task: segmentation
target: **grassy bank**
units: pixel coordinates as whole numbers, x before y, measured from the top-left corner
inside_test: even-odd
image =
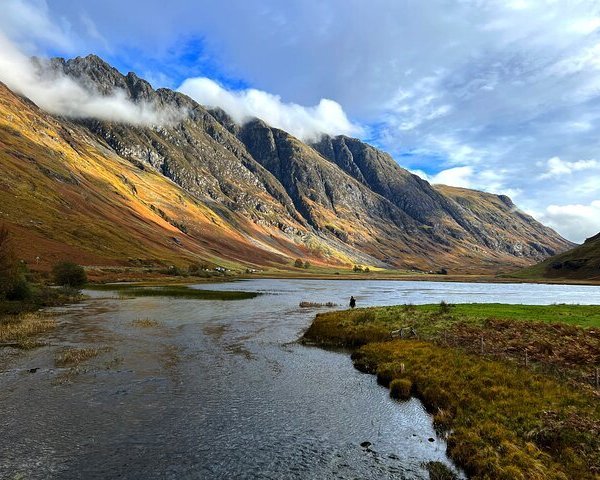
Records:
[[[25,301],[14,301],[4,300],[0,301],[0,347],[5,346],[20,348],[32,348],[41,344],[35,339],[40,334],[55,328],[57,324],[52,315],[38,311],[46,307],[58,306],[78,301],[82,298],[80,292],[71,289],[59,288],[52,288],[33,284],[30,297]]]
[[[448,454],[475,479],[579,479],[598,478],[600,474],[600,396],[595,387],[595,373],[600,361],[600,307],[566,306],[456,305],[441,305],[385,307],[319,314],[305,335],[305,340],[322,345],[356,347],[353,358],[358,369],[377,374],[380,383],[391,388],[392,397],[403,398],[410,394],[419,397],[433,414],[436,428],[448,436]]]
[[[124,297],[162,297],[181,298],[203,300],[243,300],[257,297],[260,294],[255,292],[233,291],[219,291],[198,289],[194,289],[184,285],[152,286],[147,286],[131,284],[95,284],[88,287],[89,289],[105,291],[113,291],[117,292]]]

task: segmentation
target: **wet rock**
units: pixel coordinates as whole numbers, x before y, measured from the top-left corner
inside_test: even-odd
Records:
[[[368,441],[365,441],[361,443],[360,446],[367,449],[372,445],[372,443]]]
[[[39,368],[37,367],[33,368],[31,368],[27,371],[32,374],[37,372]]]
[[[427,441],[431,442],[435,442],[435,439],[432,437],[431,437],[427,439],[429,440]]]

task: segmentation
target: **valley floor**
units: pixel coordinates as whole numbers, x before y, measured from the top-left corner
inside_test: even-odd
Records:
[[[341,346],[354,348],[353,359],[358,370],[376,374],[379,383],[390,388],[391,397],[404,399],[414,396],[420,398],[433,415],[436,428],[447,435],[449,455],[473,478],[513,479],[517,478],[570,479],[600,478],[600,391],[598,383],[600,360],[600,306],[557,305],[545,306],[478,304],[442,305],[379,307],[319,314],[302,341],[325,346]]]

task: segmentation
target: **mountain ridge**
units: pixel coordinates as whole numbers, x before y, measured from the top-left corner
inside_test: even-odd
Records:
[[[45,67],[55,74],[65,75],[105,96],[120,91],[133,103],[146,102],[161,111],[180,112],[176,121],[162,125],[131,125],[88,118],[70,119],[54,116],[57,122],[75,126],[78,135],[88,136],[108,153],[128,161],[135,169],[155,171],[224,219],[241,217],[253,226],[241,228],[252,245],[255,227],[263,229],[268,237],[287,245],[279,259],[283,265],[297,252],[324,264],[364,263],[376,266],[426,270],[443,266],[462,271],[493,271],[526,265],[573,246],[557,234],[508,205],[503,210],[501,197],[470,191],[449,190],[432,185],[401,167],[387,154],[357,139],[343,136],[322,136],[318,141],[306,143],[256,118],[238,126],[222,109],[203,107],[184,94],[167,89],[156,89],[132,72],[124,75],[95,55],[68,60],[52,59]]]

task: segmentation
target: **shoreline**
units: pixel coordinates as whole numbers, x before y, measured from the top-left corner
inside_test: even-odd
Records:
[[[136,276],[129,276],[125,274],[107,275],[103,277],[93,276],[88,284],[93,285],[103,285],[113,283],[133,283],[142,285],[179,284],[185,285],[235,282],[240,280],[263,279],[323,280],[337,280],[341,281],[358,280],[422,282],[457,283],[496,284],[526,284],[600,286],[600,279],[565,279],[543,278],[527,278],[511,277],[506,274],[499,276],[479,274],[450,274],[446,275],[432,274],[411,274],[391,273],[387,274],[375,272],[364,274],[349,272],[336,274],[332,273],[321,273],[269,272],[249,274],[245,273],[220,276],[198,277],[191,275],[172,276],[159,274],[137,272]]]

